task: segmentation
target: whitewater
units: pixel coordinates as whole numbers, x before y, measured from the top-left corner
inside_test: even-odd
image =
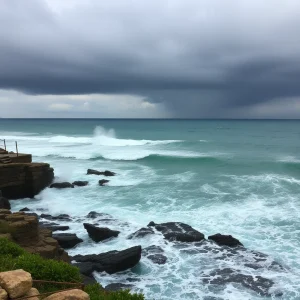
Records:
[[[52,215],[64,213],[80,218],[82,222],[65,222],[84,242],[68,252],[72,255],[98,253],[114,250],[120,250],[137,245],[144,247],[156,245],[162,248],[167,259],[166,265],[158,265],[143,257],[140,264],[131,270],[111,275],[95,272],[95,277],[103,286],[117,282],[134,284],[133,290],[144,293],[147,299],[271,299],[239,284],[213,285],[204,283],[203,279],[216,269],[232,268],[248,275],[259,275],[274,281],[271,298],[296,300],[300,298],[300,154],[300,121],[233,121],[165,120],[12,120],[0,119],[0,139],[6,139],[8,149],[14,151],[14,141],[18,141],[19,151],[32,154],[34,161],[47,162],[55,169],[55,181],[89,180],[89,186],[64,190],[46,189],[33,199],[12,202],[13,210],[18,210],[26,206],[37,212],[42,208]],[[220,253],[198,251],[195,245],[184,246],[166,242],[160,235],[152,235],[138,239],[127,239],[128,235],[147,225],[151,221],[158,223],[176,221],[186,223],[207,236],[218,233],[230,234],[241,241],[247,249],[261,252],[284,268],[278,269],[264,265],[256,269],[243,262],[253,259],[249,253],[238,259],[220,258]],[[84,218],[91,210],[111,215],[104,225],[121,232],[118,238],[97,244],[90,240],[82,224]],[[98,185],[99,176],[86,176],[87,168],[99,170],[110,170],[117,173],[104,188]]]

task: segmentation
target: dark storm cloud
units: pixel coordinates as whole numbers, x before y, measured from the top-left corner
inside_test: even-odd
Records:
[[[173,116],[182,117],[254,117],[246,112],[255,109],[262,104],[271,104],[281,98],[281,103],[290,98],[297,104],[300,98],[300,8],[299,2],[291,0],[285,1],[273,0],[259,1],[183,0],[163,1],[85,1],[67,0],[63,1],[49,0],[0,0],[0,89],[15,90],[34,95],[67,95],[100,94],[104,93],[141,95],[153,103],[164,103]]]

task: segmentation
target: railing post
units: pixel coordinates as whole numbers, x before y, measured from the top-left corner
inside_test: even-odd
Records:
[[[4,138],[4,149],[6,152],[6,142]]]
[[[17,141],[15,141],[16,147],[16,151],[18,157],[18,148]]]

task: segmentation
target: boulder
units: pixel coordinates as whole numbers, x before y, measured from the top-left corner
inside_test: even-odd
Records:
[[[2,195],[0,190],[0,210],[1,209],[11,209],[11,206],[9,200],[6,198],[1,196]]]
[[[26,207],[23,208],[18,211],[22,212],[26,212],[31,210],[30,209]]]
[[[56,223],[40,223],[40,227],[43,228],[47,228],[53,232],[58,231],[65,231],[70,229],[70,227],[68,226],[60,225]]]
[[[78,238],[76,234],[68,233],[60,233],[58,234],[54,234],[53,237],[56,241],[57,240],[60,246],[65,249],[69,249],[84,241],[82,239]]]
[[[107,219],[108,217],[109,219],[113,217],[112,216],[108,214],[95,212],[96,211],[91,211],[91,213],[90,211],[86,217],[87,218],[93,218],[91,219],[99,218],[103,217]]]
[[[112,283],[108,285],[105,288],[106,291],[114,291],[127,290],[132,288],[134,286],[130,284],[116,283]]]
[[[4,289],[5,289],[8,294],[10,298],[16,298],[21,297],[27,294],[32,287],[32,279],[31,274],[23,270],[19,269],[20,270],[17,270],[5,272],[0,273],[0,286]]]
[[[63,182],[59,183],[54,183],[50,185],[50,188],[56,188],[60,189],[67,188],[74,188],[74,185],[68,182]]]
[[[104,179],[100,179],[102,180],[99,180],[99,184],[100,186],[104,186],[105,184],[109,182],[109,180]]]
[[[44,300],[90,300],[90,299],[89,295],[85,292],[79,289],[72,289],[74,290],[69,290],[53,294],[52,295],[47,297],[48,298],[44,298]]]
[[[152,254],[146,257],[153,262],[155,264],[160,264],[158,265],[165,264],[167,260],[167,257],[161,254]]]
[[[6,291],[0,287],[0,300],[7,300],[8,299],[8,295]]]
[[[164,238],[170,241],[189,242],[197,242],[203,240],[204,240],[204,235],[190,226],[186,224],[178,222],[171,222],[159,224],[155,224],[154,222],[150,222],[147,226],[154,226],[156,230],[160,231],[164,236]]]
[[[112,230],[108,228],[104,227],[98,227],[94,225],[87,223],[83,223],[84,227],[87,231],[89,235],[90,238],[96,242],[99,242],[113,237],[117,237],[118,236],[120,232],[118,231]]]
[[[72,185],[82,187],[83,186],[87,186],[89,182],[87,181],[74,181],[72,184]]]
[[[261,296],[267,296],[269,297],[273,295],[270,291],[274,284],[272,280],[262,277],[263,276],[248,275],[241,273],[241,271],[228,268],[223,269],[218,269],[211,272],[208,276],[204,275],[203,282],[207,284],[219,285],[236,284],[240,284],[246,288],[253,290]],[[282,294],[276,293],[277,297]]]
[[[99,175],[110,176],[114,176],[117,174],[115,173],[107,170],[103,171],[103,172],[91,169],[88,169],[87,171],[87,175]]]
[[[141,246],[136,246],[120,251],[112,251],[100,254],[86,255],[77,255],[71,258],[80,264],[83,269],[84,264],[88,263],[91,269],[95,268],[94,270],[98,270],[99,272],[104,271],[110,274],[126,270],[135,266],[140,261],[142,249]]]
[[[146,236],[146,235],[153,234],[155,233],[153,229],[148,227],[144,227],[142,228],[137,231],[133,233],[128,236],[128,239],[138,238],[142,238]]]
[[[232,247],[243,246],[243,245],[239,240],[235,238],[230,235],[223,235],[219,233],[208,237],[208,239],[212,240],[216,243],[221,246],[227,246]]]
[[[31,288],[29,291],[24,297],[31,297],[28,299],[33,300],[39,300],[39,295],[40,295],[39,291],[35,288]],[[37,297],[34,297],[35,296]]]

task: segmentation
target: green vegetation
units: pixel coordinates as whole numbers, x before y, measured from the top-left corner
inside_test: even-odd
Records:
[[[45,259],[37,255],[29,253],[16,244],[4,238],[0,238],[0,272],[18,269],[22,269],[31,273],[34,280],[43,280],[52,281],[81,283],[81,276],[78,268],[67,263],[49,259]],[[85,286],[85,290],[90,296],[91,300],[143,300],[144,296],[140,294],[130,294],[129,291],[106,292],[99,284],[93,284]],[[54,291],[65,288],[70,288],[70,286],[65,286],[50,284],[45,284],[36,286],[41,293],[44,292]]]

